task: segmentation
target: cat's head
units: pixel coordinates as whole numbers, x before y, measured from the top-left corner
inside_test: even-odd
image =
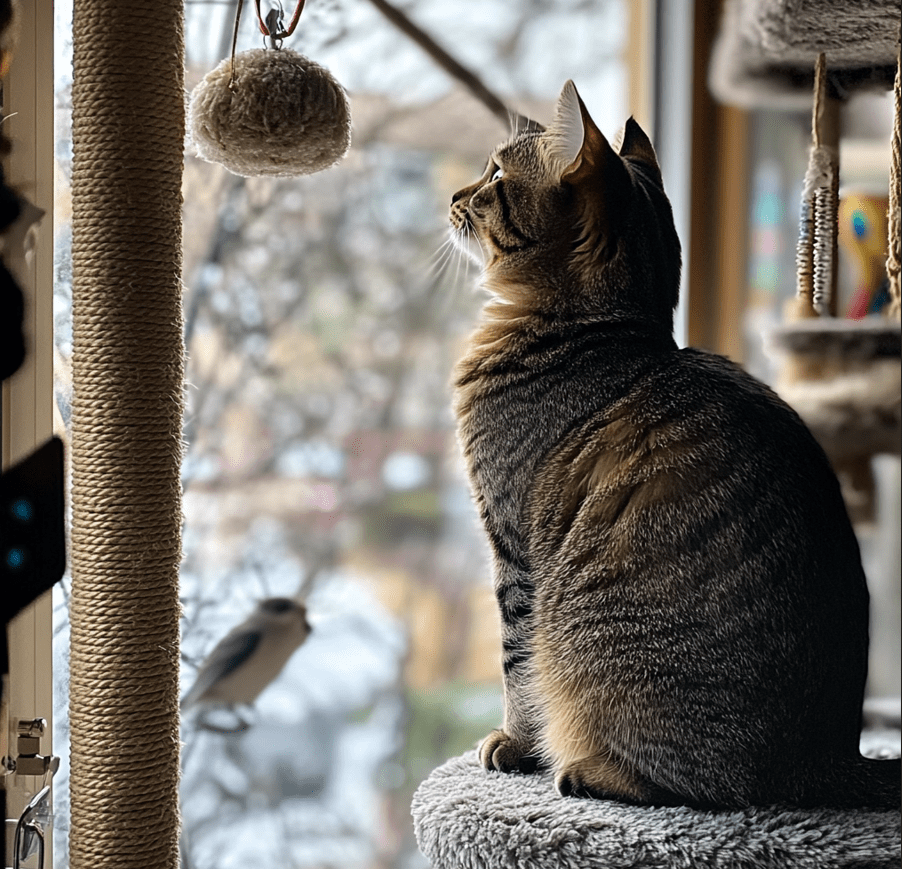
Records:
[[[557,104],[554,119],[547,129],[531,121],[493,151],[481,179],[453,195],[450,216],[457,243],[484,265],[483,284],[501,299],[526,310],[607,316],[616,319],[643,319],[670,327],[679,289],[680,246],[654,150],[646,134],[631,117],[625,126],[619,152],[614,150],[592,120],[571,80],[566,82]]]

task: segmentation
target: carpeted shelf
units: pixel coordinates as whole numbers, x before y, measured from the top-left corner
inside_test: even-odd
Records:
[[[866,88],[884,90],[892,89],[896,66],[896,48],[900,30],[900,0],[731,0],[727,0],[709,68],[709,82],[712,92],[721,102],[748,108],[780,108],[805,110],[810,109],[814,62],[820,52],[826,52],[832,92],[842,98],[852,91]]]
[[[792,809],[787,807],[757,807],[739,811],[703,811],[683,807],[671,808],[636,807],[617,802],[559,797],[549,775],[519,775],[485,771],[471,751],[440,766],[419,786],[411,806],[418,846],[436,869],[892,869],[900,866],[900,812]],[[872,757],[899,756],[900,733],[896,730],[874,730],[863,733],[862,750]]]

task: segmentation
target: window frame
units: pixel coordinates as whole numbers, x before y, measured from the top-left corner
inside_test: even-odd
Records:
[[[22,196],[43,211],[43,216],[28,240],[33,242],[32,250],[3,250],[4,262],[17,279],[25,298],[24,329],[27,353],[23,366],[3,384],[0,394],[0,459],[4,470],[29,455],[53,435],[53,272],[54,102],[53,91],[54,41],[53,3],[48,0],[17,5],[18,37],[10,69],[2,84],[5,131],[13,146],[3,162],[7,182]],[[49,725],[41,739],[41,754],[52,754],[52,596],[49,591],[20,613],[8,624],[9,678],[1,723],[4,741],[3,754],[15,755],[17,721],[21,719],[44,718]],[[5,777],[7,818],[18,818],[30,799],[44,784],[40,777],[11,774]],[[46,837],[45,866],[52,865],[52,841]]]

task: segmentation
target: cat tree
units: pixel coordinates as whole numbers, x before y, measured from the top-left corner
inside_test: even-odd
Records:
[[[875,362],[899,352],[899,153],[899,0],[808,2],[804,0],[735,0],[727,3],[711,66],[711,88],[723,101],[746,106],[779,104],[787,108],[811,107],[815,90],[814,145],[807,189],[811,210],[799,253],[799,295],[794,318],[775,339],[793,355],[783,389],[797,389],[801,413],[834,458],[853,445],[858,454],[899,447],[898,357],[891,364],[897,379],[882,391],[872,389]],[[751,867],[758,869],[805,869],[824,866],[877,869],[897,867],[901,858],[899,812],[799,810],[776,806],[714,812],[682,808],[635,807],[608,800],[583,800],[558,796],[550,776],[485,772],[473,751],[440,765],[418,788],[411,807],[418,844],[435,869],[676,869],[680,867]],[[889,273],[892,303],[885,321],[851,326],[834,317],[837,164],[832,153],[837,143],[822,121],[836,106],[826,106],[826,64],[817,71],[816,58],[824,52],[833,84],[846,92],[862,87],[892,87],[895,78],[895,125],[891,181]],[[870,757],[899,757],[899,731],[892,728],[863,732],[861,750]],[[842,379],[861,367],[866,373],[862,386],[849,389]]]
[[[871,521],[874,509],[874,485],[870,461],[875,453],[899,454],[902,441],[902,415],[900,411],[899,246],[899,195],[900,178],[898,53],[901,9],[898,0],[868,0],[853,5],[836,0],[818,2],[734,0],[726,5],[723,29],[714,49],[710,71],[710,88],[721,101],[749,108],[813,109],[811,152],[804,185],[801,229],[797,255],[797,296],[787,311],[786,321],[767,337],[767,344],[785,358],[776,389],[797,410],[823,446],[840,478],[853,521]],[[880,315],[859,320],[837,317],[837,196],[841,175],[839,160],[839,113],[842,101],[858,91],[892,89],[895,93],[895,114],[889,190],[887,272],[891,302]]]
[[[787,321],[769,335],[770,346],[784,354],[783,368],[776,389],[799,412],[825,449],[842,483],[848,509],[854,521],[871,521],[874,510],[874,484],[870,461],[875,453],[899,454],[902,437],[902,416],[900,412],[899,245],[899,76],[895,82],[895,127],[893,136],[887,222],[889,243],[886,259],[889,301],[882,314],[856,319],[836,317],[839,160],[835,123],[824,123],[828,108],[826,55],[821,54],[816,65],[811,153],[803,193],[801,230],[797,251],[797,295],[787,312]]]
[[[715,812],[684,808],[645,808],[618,803],[558,796],[550,775],[524,775],[485,771],[472,751],[437,768],[417,790],[411,807],[418,844],[435,869],[682,869],[754,867],[760,869],[812,869],[816,867],[886,869],[900,865],[899,812],[810,810],[770,807]],[[896,736],[874,733],[867,751],[872,756],[890,756]]]

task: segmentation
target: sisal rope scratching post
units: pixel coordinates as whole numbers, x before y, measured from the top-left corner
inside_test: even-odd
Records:
[[[888,251],[886,268],[889,281],[890,302],[888,316],[897,320],[902,316],[900,309],[902,302],[902,193],[899,188],[902,184],[902,41],[897,50],[897,67],[894,85],[894,120],[891,144],[891,153],[889,199],[887,219],[888,229]]]
[[[135,0],[125,13],[117,0],[74,0],[73,161],[73,298],[72,575],[70,668],[71,786],[70,866],[74,869],[177,867],[179,750],[178,711],[179,627],[178,575],[181,517],[180,475],[183,371],[181,292],[181,188],[184,132],[182,0]]]

